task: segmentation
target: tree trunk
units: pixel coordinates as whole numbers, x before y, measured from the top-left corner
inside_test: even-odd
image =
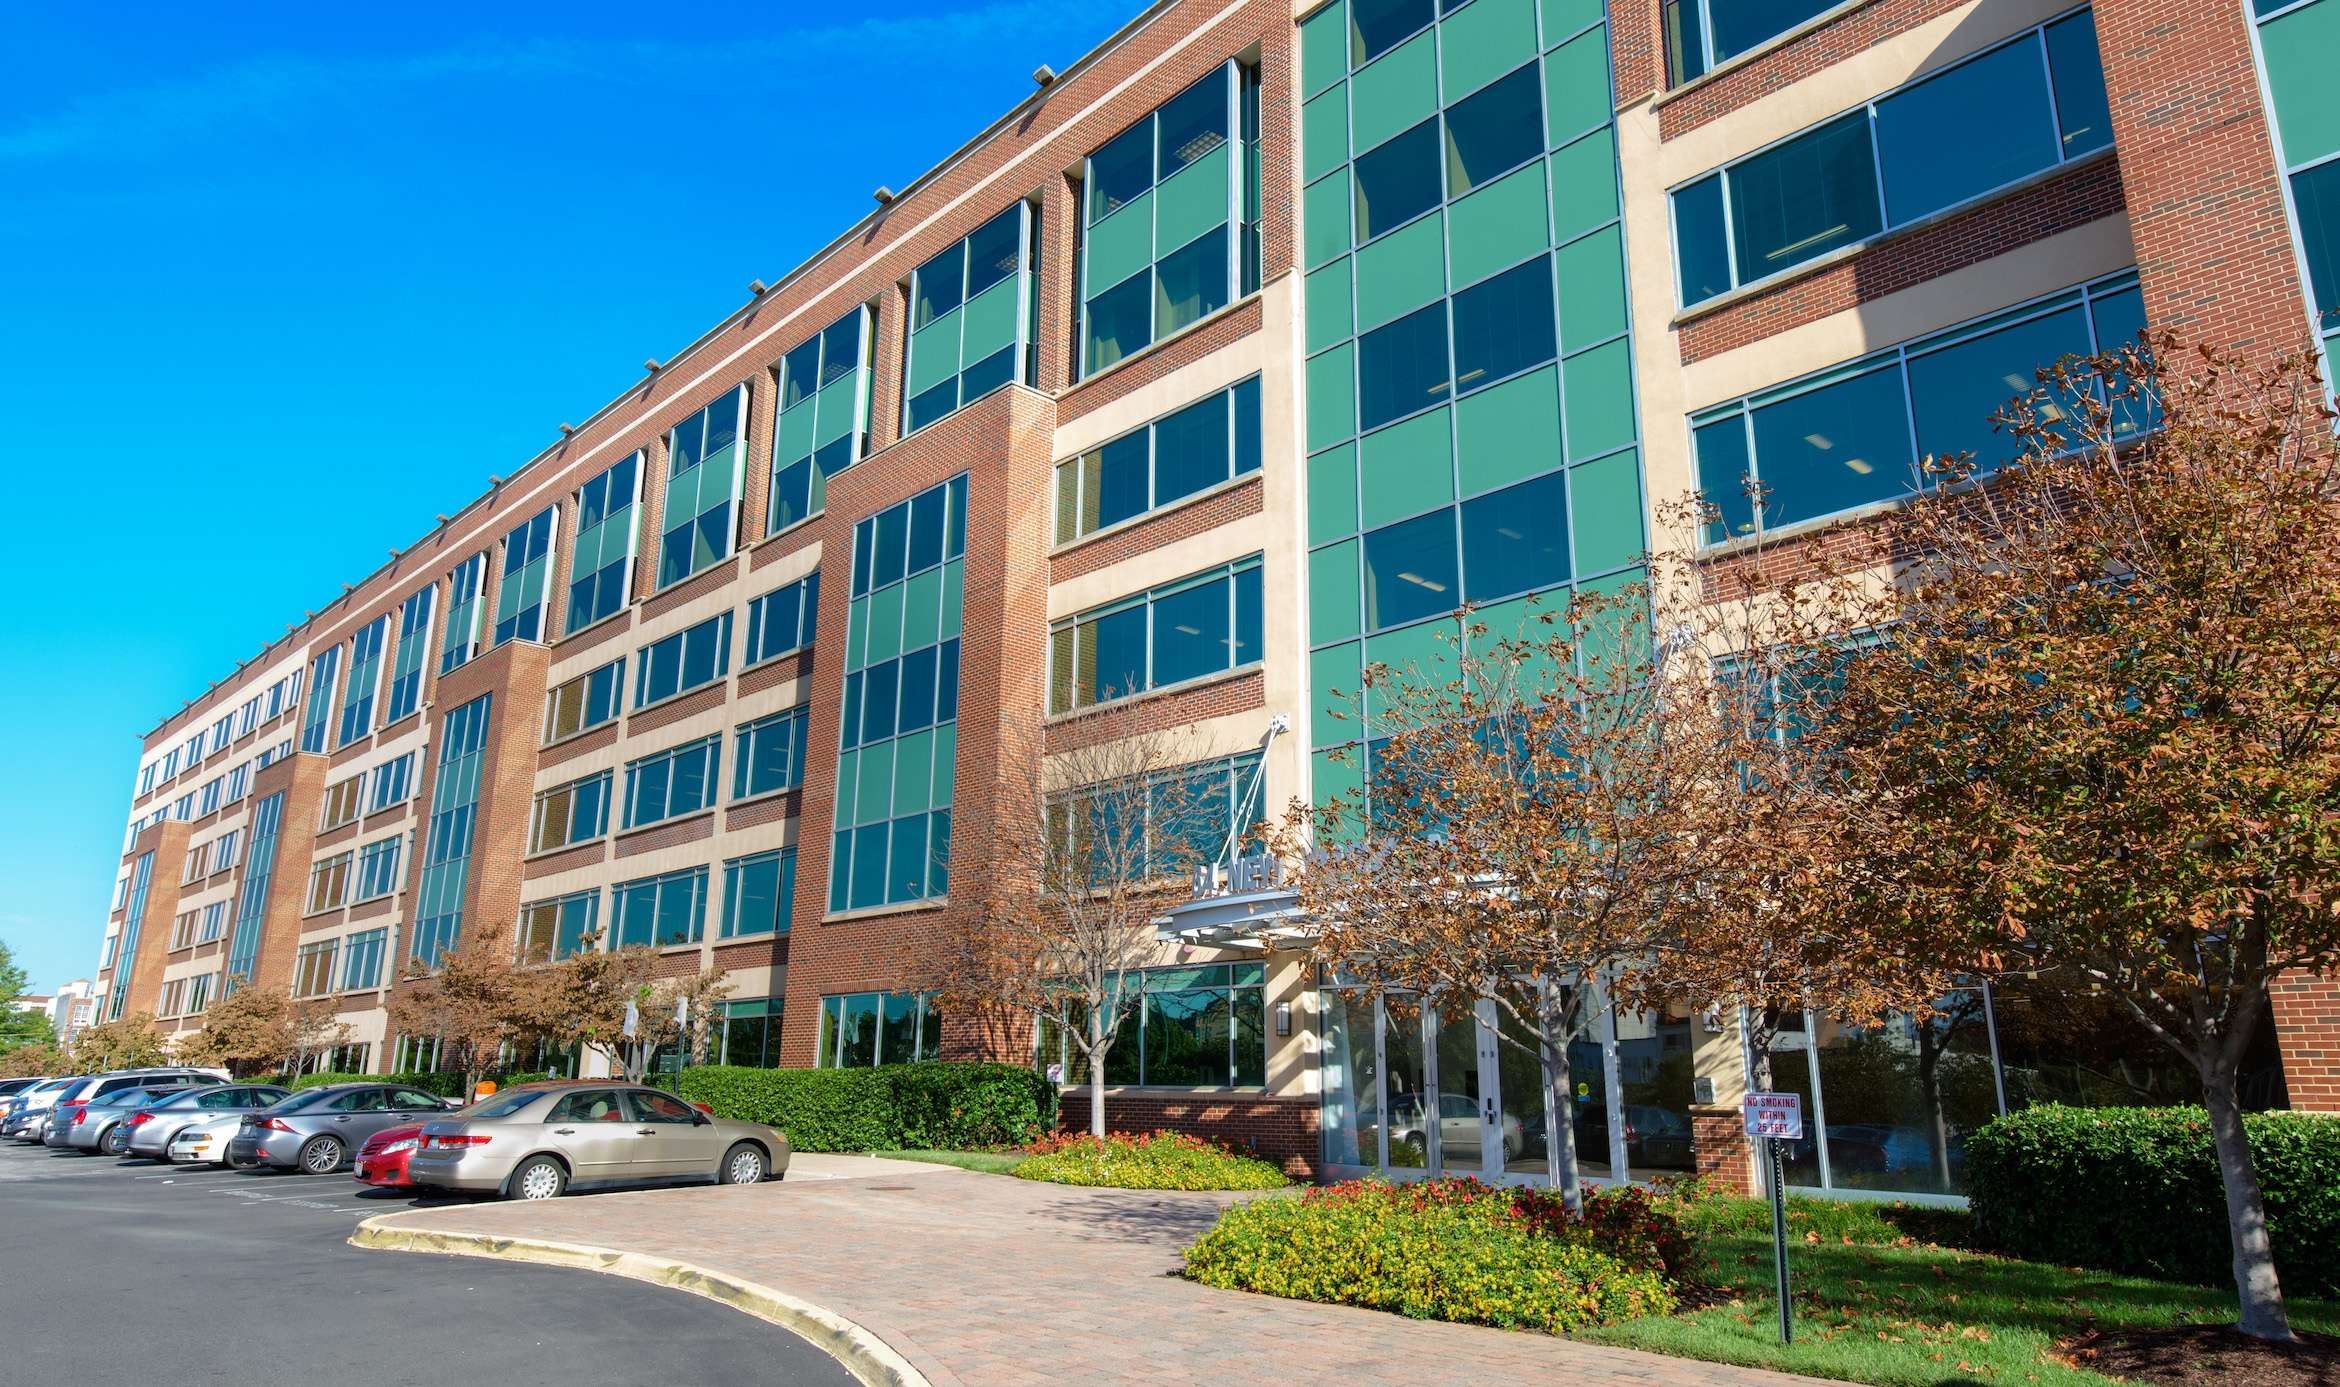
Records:
[[[1943,1049],[1920,1034],[1919,1073],[1922,1101],[1926,1110],[1926,1132],[1933,1175],[1942,1190],[1949,1191],[1952,1179],[1948,1156],[1947,1131],[1941,1092],[1939,1067]]]
[[[1102,1010],[1098,1005],[1090,1005],[1089,1012],[1090,1044],[1088,1048],[1090,1100],[1090,1135],[1101,1140],[1106,1135],[1106,1117],[1104,1087],[1105,1061],[1109,1047],[1105,1037]]]
[[[2232,1066],[2212,1057],[2201,1066],[2204,1096],[2214,1138],[2226,1202],[2232,1248],[2232,1268],[2240,1306],[2239,1330],[2254,1337],[2287,1343],[2292,1339],[2266,1226],[2264,1200],[2246,1140]]]
[[[1573,993],[1566,994],[1548,980],[1539,986],[1539,1043],[1548,1080],[1546,1101],[1548,1161],[1553,1182],[1560,1191],[1566,1208],[1572,1213],[1582,1211],[1582,1198],[1573,1126],[1574,1118],[1573,1082],[1566,1038],[1573,1032]]]

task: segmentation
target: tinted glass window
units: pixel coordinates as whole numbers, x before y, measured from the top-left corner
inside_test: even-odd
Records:
[[[1740,283],[1753,281],[1837,247],[1875,236],[1880,227],[1875,160],[1865,112],[1857,112],[1747,160],[1731,171],[1732,217]]]
[[[1910,358],[1909,387],[1915,411],[1920,454],[1942,457],[1971,452],[1981,467],[2000,464],[2016,453],[2015,439],[1995,430],[1991,420],[2013,397],[2029,393],[2036,385],[2035,371],[2069,353],[2085,353],[2089,347],[2088,326],[2080,306],[1999,330],[1949,348]]]
[[[1153,429],[1156,442],[1156,492],[1164,502],[1226,480],[1229,475],[1227,455],[1229,441],[1227,395],[1218,395],[1160,420]],[[1144,435],[1135,436],[1142,448]]]
[[[1153,122],[1147,119],[1092,154],[1090,161],[1089,218],[1092,223],[1147,191],[1153,182]]]
[[[1097,528],[1134,517],[1149,508],[1148,439],[1142,431],[1107,444],[1089,458],[1089,493],[1094,514],[1090,528]]]
[[[966,297],[971,299],[1015,272],[1020,258],[1021,225],[1020,208],[1012,208],[972,233],[966,242],[967,266]]]
[[[1541,70],[1532,63],[1458,103],[1446,112],[1447,193],[1455,198],[1543,152],[1545,131],[1541,105]]]
[[[2108,102],[2092,10],[2084,10],[2048,27],[2045,32],[2063,153],[2068,158],[2109,145],[2112,139]]]
[[[1753,503],[1746,491],[1749,471],[1746,420],[1737,414],[1698,427],[1694,433],[1699,485],[1704,501],[1715,509],[1718,517],[1707,524],[1705,538],[1712,543],[1753,532]]]
[[[1432,0],[1351,0],[1349,8],[1352,44],[1352,64],[1360,66],[1393,47],[1430,22],[1432,15]]]
[[[1154,337],[1158,339],[1187,326],[1225,306],[1230,300],[1230,284],[1227,270],[1228,238],[1224,231],[1210,233],[1162,259],[1157,267]]]
[[[1697,303],[1731,288],[1728,239],[1726,235],[1722,175],[1714,174],[1677,192],[1672,199],[1681,301],[1685,304]]]
[[[1748,50],[1841,2],[1837,0],[1706,0],[1712,26],[1714,50],[1718,61]]]
[[[2035,40],[2026,37],[1877,103],[1876,144],[1884,179],[1888,221],[1897,224],[1981,194],[2055,162],[2057,139]]]
[[[336,1096],[334,1091],[323,1089],[311,1089],[294,1093],[279,1101],[268,1111],[279,1114],[287,1114],[312,1108]]]
[[[1156,688],[1229,668],[1229,595],[1225,580],[1211,582],[1155,599],[1153,615],[1153,683]]]
[[[497,1094],[462,1110],[460,1116],[466,1118],[498,1119],[508,1117],[524,1109],[544,1096],[541,1091],[516,1091]]]
[[[2301,240],[2304,249],[2319,327],[2326,332],[2340,326],[2340,161],[2331,161],[2295,175],[2292,182]]]
[[[1179,169],[1205,157],[1226,142],[1229,110],[1228,87],[1223,75],[1214,73],[1159,109],[1159,158],[1158,179],[1166,180]]]
[[[389,1090],[388,1105],[392,1110],[412,1112],[427,1111],[437,1112],[446,1110],[443,1102],[434,1096],[416,1090],[406,1089]]]
[[[1152,274],[1142,270],[1089,301],[1084,314],[1088,339],[1085,367],[1092,374],[1151,341],[1149,316],[1152,292]]]
[[[959,305],[963,288],[965,243],[958,243],[920,268],[916,275],[916,299],[914,307],[914,329],[923,328]]]
[[[1477,604],[1560,582],[1569,576],[1565,479],[1557,473],[1466,502],[1462,508],[1463,550],[1465,557],[1466,598]]]
[[[1887,365],[1754,411],[1755,447],[1765,485],[1767,513],[1780,524],[1825,515],[1905,492],[1914,480],[1906,407],[1899,370]]]
[[[1360,428],[1366,431],[1444,401],[1448,394],[1448,367],[1446,306],[1439,302],[1364,335],[1358,342]]]
[[[1441,195],[1441,163],[1438,121],[1432,118],[1357,158],[1354,162],[1356,229],[1359,242],[1371,239],[1414,218],[1439,203]]]
[[[1455,380],[1458,393],[1466,393],[1552,359],[1557,354],[1550,264],[1540,257],[1454,296]]]
[[[1366,623],[1374,630],[1453,610],[1459,603],[1453,513],[1442,510],[1365,535]]]
[[[326,1110],[339,1113],[380,1111],[384,1105],[384,1091],[379,1089],[364,1089],[338,1094],[326,1106]]]

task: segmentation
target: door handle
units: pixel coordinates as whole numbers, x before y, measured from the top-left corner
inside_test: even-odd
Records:
[[[554,1130],[554,1134],[559,1135],[571,1135],[575,1134],[575,1129],[570,1127],[563,1127]]]
[[[658,1133],[655,1128],[646,1127],[637,1129],[637,1135],[644,1136],[654,1136]]]
[[[333,1119],[337,1123],[344,1124],[349,1123],[352,1119],[347,1116],[339,1116]]]

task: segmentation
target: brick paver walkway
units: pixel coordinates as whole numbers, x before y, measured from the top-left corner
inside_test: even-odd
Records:
[[[1383,1313],[1215,1290],[1178,1279],[1179,1252],[1232,1196],[1076,1189],[933,1167],[806,1156],[784,1184],[610,1194],[540,1203],[462,1204],[396,1215],[382,1221],[411,1229],[579,1243],[684,1262],[771,1287],[849,1318],[890,1345],[938,1387],[1016,1387],[1020,1384],[1210,1384],[1312,1381],[1355,1387],[1483,1387],[1487,1383],[1561,1382],[1592,1387],[1784,1387],[1816,1381],[1515,1332],[1415,1321]]]

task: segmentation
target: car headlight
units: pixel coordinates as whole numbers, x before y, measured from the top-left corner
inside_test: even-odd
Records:
[[[381,1155],[387,1155],[416,1150],[419,1142],[414,1138],[405,1138],[390,1143],[378,1149],[374,1154]]]

